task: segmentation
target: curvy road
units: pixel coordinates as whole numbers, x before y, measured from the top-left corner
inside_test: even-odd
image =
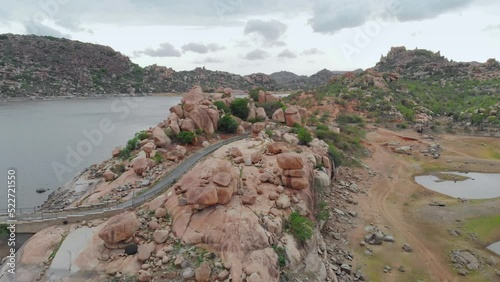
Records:
[[[60,210],[48,212],[38,212],[27,214],[17,214],[15,219],[22,222],[37,221],[45,219],[63,218],[69,216],[83,216],[87,214],[94,214],[106,211],[115,210],[122,210],[140,205],[158,195],[163,193],[173,184],[179,179],[198,162],[207,155],[226,145],[236,141],[242,140],[248,137],[248,134],[234,137],[217,143],[196,152],[191,155],[182,162],[166,176],[141,195],[139,196],[112,206],[102,206],[84,210]],[[8,218],[3,214],[0,218],[0,222],[7,222]]]

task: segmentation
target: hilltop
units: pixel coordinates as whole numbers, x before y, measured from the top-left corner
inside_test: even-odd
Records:
[[[310,89],[314,88],[318,85],[326,83],[334,76],[344,72],[334,72],[323,70],[310,77],[296,75],[292,73],[281,74],[277,73],[269,75],[261,73],[252,74],[244,76],[221,71],[214,71],[203,68],[199,68],[189,71],[178,71],[164,66],[152,65],[144,68],[134,63],[126,56],[116,51],[111,47],[46,36],[2,34],[0,38],[0,96],[9,97],[40,96],[76,96],[83,97],[95,94],[117,94],[128,93],[132,94],[151,93],[182,93],[188,91],[195,84],[202,86],[206,91],[215,91],[221,88],[227,87],[244,90],[260,87],[270,90],[287,90]]]

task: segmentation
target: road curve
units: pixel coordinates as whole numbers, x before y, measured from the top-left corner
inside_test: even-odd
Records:
[[[43,213],[37,212],[29,214],[16,215],[16,220],[19,222],[24,222],[37,221],[47,219],[62,218],[70,216],[83,216],[89,214],[93,214],[106,211],[115,210],[122,210],[135,207],[142,204],[163,192],[179,179],[197,163],[203,158],[225,145],[248,138],[248,134],[238,136],[222,141],[200,150],[194,153],[188,157],[162,179],[156,183],[142,195],[112,206],[100,207],[83,211],[73,210],[75,211],[63,211],[45,212]],[[2,216],[0,219],[0,223],[6,222],[9,218]]]

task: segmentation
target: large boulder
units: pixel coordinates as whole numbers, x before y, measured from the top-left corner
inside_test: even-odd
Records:
[[[183,110],[181,105],[177,105],[175,106],[170,108],[170,112],[173,113],[174,113],[180,118],[184,118],[184,110]]]
[[[137,175],[142,176],[145,170],[150,169],[154,166],[154,161],[150,159],[146,158],[140,158],[135,160],[134,160],[132,164],[132,167],[134,171]]]
[[[264,108],[260,107],[256,109],[256,114],[257,118],[265,119],[267,116]]]
[[[301,116],[299,112],[296,108],[292,107],[288,107],[285,111],[285,117],[287,126],[292,126],[296,123],[298,124],[302,124]]]
[[[180,124],[181,130],[184,131],[194,132],[195,130],[195,126],[194,121],[188,118],[183,120],[182,120]]]
[[[225,187],[229,186],[230,183],[232,179],[232,175],[226,172],[219,172],[213,177],[212,181],[219,186]]]
[[[171,144],[171,141],[164,131],[164,130],[159,127],[155,127],[152,133],[154,141],[154,144],[158,147],[164,148]]]
[[[185,94],[181,100],[181,102],[184,106],[184,109],[188,112],[192,110],[196,104],[200,103],[201,102],[205,99],[202,88],[199,86],[194,86],[189,92]]]
[[[274,120],[283,123],[286,121],[284,112],[282,108],[279,108],[273,113],[272,118]]]
[[[303,190],[309,188],[309,182],[306,178],[302,177],[296,177],[286,176],[282,176],[282,184],[286,186],[292,188],[296,190]]]
[[[252,133],[255,135],[257,135],[265,128],[266,124],[261,122],[257,122],[252,125]]]
[[[214,109],[209,109],[209,107],[204,105],[195,105],[192,111],[188,112],[187,116],[194,121],[195,128],[200,129],[204,131],[209,134],[213,134],[217,127],[216,123],[219,117],[219,112]]]
[[[266,103],[266,93],[262,90],[260,90],[258,96],[258,102],[259,104],[263,104]]]
[[[304,165],[303,161],[300,155],[296,153],[284,153],[277,156],[277,161],[280,168],[284,170],[299,169],[303,169]]]
[[[278,142],[273,142],[275,143],[270,143],[267,148],[267,152],[272,155],[275,155],[280,154],[286,152],[288,152],[288,147],[287,149],[286,143]]]
[[[136,231],[140,228],[141,224],[136,217],[135,213],[131,212],[127,212],[116,216],[104,223],[106,225],[99,231],[98,235],[101,239],[107,243],[112,244],[121,242],[128,239],[132,237]]]

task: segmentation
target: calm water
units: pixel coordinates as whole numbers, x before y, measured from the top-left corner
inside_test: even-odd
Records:
[[[87,167],[110,157],[112,149],[123,144],[137,132],[155,125],[164,120],[168,115],[170,107],[180,102],[180,97],[144,97],[138,98],[129,97],[119,98],[25,102],[15,102],[0,104],[0,127],[2,135],[0,139],[0,180],[5,184],[7,175],[7,170],[12,168],[17,170],[17,208],[30,208],[41,205],[50,192],[70,180],[80,171]],[[0,211],[7,208],[6,194],[0,196]],[[34,191],[39,188],[50,189],[46,194],[38,194]],[[7,193],[4,189],[0,193]]]
[[[445,172],[448,173],[469,177],[470,179],[463,181],[459,181],[455,182],[451,181],[436,182],[440,179],[432,175],[418,176],[414,178],[416,182],[425,187],[432,190],[455,198],[474,199],[488,199],[500,197],[500,174],[486,173],[471,173]]]
[[[493,244],[489,246],[488,245],[488,249],[489,249],[495,253],[499,255],[500,255],[500,242],[498,242]]]

